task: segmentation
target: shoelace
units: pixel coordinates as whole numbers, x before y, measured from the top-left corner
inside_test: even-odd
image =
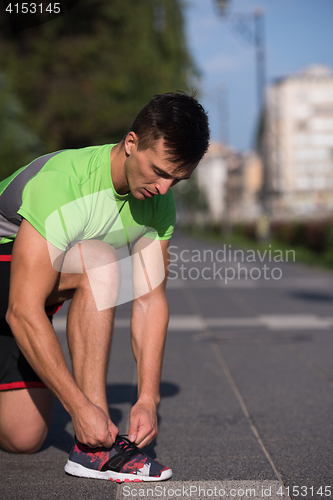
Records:
[[[118,452],[120,452],[123,454],[132,456],[135,454],[141,453],[141,450],[132,442],[129,439],[122,435],[118,435],[114,444],[114,445]]]

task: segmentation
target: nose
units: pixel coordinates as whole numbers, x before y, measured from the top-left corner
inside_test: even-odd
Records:
[[[173,179],[165,179],[161,178],[156,185],[157,191],[158,189],[159,194],[164,195],[165,195],[172,184],[173,183]]]

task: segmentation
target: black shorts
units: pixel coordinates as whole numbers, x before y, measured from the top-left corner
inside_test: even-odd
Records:
[[[13,243],[0,244],[0,391],[7,390],[35,387],[46,387],[39,377],[34,371],[25,358],[19,348],[14,338],[10,328],[5,319],[8,304],[10,272],[11,256]],[[48,308],[47,313],[50,320],[52,323],[52,315],[59,306],[54,306],[56,307]]]

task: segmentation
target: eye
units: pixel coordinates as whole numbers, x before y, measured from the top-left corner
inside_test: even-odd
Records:
[[[163,172],[162,172],[155,168],[154,171],[155,174],[162,178],[169,179],[172,177],[167,174]]]

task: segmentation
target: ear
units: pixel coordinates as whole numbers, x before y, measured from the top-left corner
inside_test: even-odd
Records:
[[[131,153],[133,148],[136,148],[138,143],[138,138],[136,134],[132,131],[130,131],[125,138],[125,153],[127,157],[130,156]]]

